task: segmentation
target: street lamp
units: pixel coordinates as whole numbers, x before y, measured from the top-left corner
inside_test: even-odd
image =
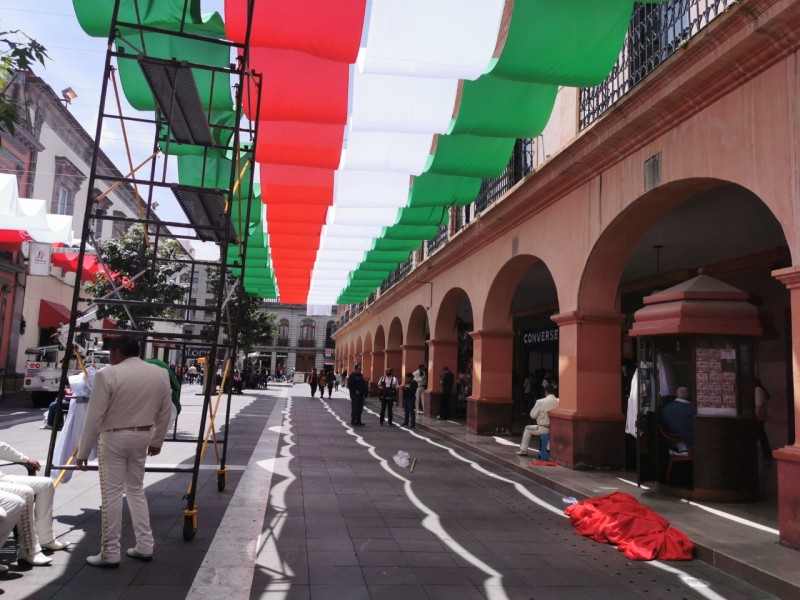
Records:
[[[61,91],[62,97],[62,101],[67,105],[71,104],[71,101],[78,97],[77,93],[69,86]]]

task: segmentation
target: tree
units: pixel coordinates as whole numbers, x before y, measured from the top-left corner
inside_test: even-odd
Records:
[[[43,65],[48,56],[45,47],[19,30],[0,31],[0,129],[7,131],[13,135],[16,124],[22,121],[16,102],[8,96],[10,79],[18,72],[28,70],[33,63],[37,62]]]
[[[122,286],[119,292],[122,299],[135,300],[150,300],[154,303],[183,303],[189,286],[179,283],[178,276],[185,269],[185,265],[173,261],[183,257],[184,251],[176,240],[160,240],[158,247],[158,260],[154,269],[151,264],[152,246],[145,247],[143,228],[135,226],[109,240],[98,240],[97,252],[113,275],[117,284]],[[150,319],[160,317],[176,317],[173,308],[129,307],[139,330],[152,330],[154,322]],[[114,318],[120,328],[130,327],[130,320],[124,307],[117,305],[99,305],[97,318]],[[95,282],[86,284],[86,290],[96,298],[109,294],[114,289],[106,277],[98,275]],[[145,267],[147,273],[130,283],[124,283],[138,274]]]
[[[237,346],[239,350],[246,353],[251,351],[255,346],[264,344],[265,340],[275,337],[277,330],[277,315],[273,312],[266,309],[262,299],[245,294],[240,294],[238,288],[227,305],[226,314],[230,314],[231,325],[235,325],[240,305],[241,305],[241,321],[238,327]],[[207,268],[206,273],[209,286],[217,290],[219,279],[219,269]],[[227,290],[231,289],[237,279],[229,271],[226,271]],[[225,319],[223,323],[223,332],[227,343],[229,334]]]

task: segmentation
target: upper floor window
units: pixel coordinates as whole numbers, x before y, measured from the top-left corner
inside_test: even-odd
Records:
[[[53,194],[51,206],[51,212],[55,214],[68,215],[72,215],[75,209],[75,198],[86,177],[74,164],[65,157],[58,155],[55,159],[55,168]]]
[[[300,340],[315,340],[315,325],[314,321],[310,319],[307,319],[302,321],[300,328]]]
[[[284,319],[279,322],[278,331],[278,337],[281,339],[288,339],[289,335],[289,320]]]

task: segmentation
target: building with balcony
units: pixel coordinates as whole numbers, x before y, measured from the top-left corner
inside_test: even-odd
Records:
[[[309,316],[305,305],[295,305],[266,301],[269,310],[276,313],[277,337],[256,347],[250,355],[250,359],[257,367],[266,369],[273,374],[280,370],[292,370],[303,373],[309,372],[314,368],[321,369],[326,363],[333,364],[335,357],[335,345],[332,337],[335,321],[331,316]]]
[[[551,373],[558,380],[559,409],[551,413],[551,457],[572,469],[621,469],[636,464],[637,447],[626,436],[626,413],[633,371],[649,358],[646,344],[631,336],[635,315],[653,293],[684,284],[683,298],[702,274],[741,292],[757,313],[761,334],[736,349],[737,357],[752,364],[752,372],[731,379],[744,405],[738,416],[752,419],[752,376],[757,376],[770,391],[770,412],[764,425],[778,468],[763,460],[756,466],[764,491],[777,499],[782,542],[800,548],[796,510],[800,497],[800,447],[796,446],[800,376],[793,363],[800,350],[800,228],[798,179],[800,4],[789,0],[691,1],[636,6],[619,61],[605,82],[593,89],[561,88],[551,121],[541,138],[519,141],[504,175],[485,182],[477,201],[466,207],[451,207],[449,222],[361,304],[340,306],[336,325],[337,365],[348,370],[361,361],[367,378],[375,382],[387,366],[404,373],[424,361],[430,371],[426,410],[434,414],[438,405],[438,377],[444,365],[471,378],[465,426],[477,434],[517,433],[528,420],[521,382],[531,373],[538,384]],[[745,445],[756,455],[754,436],[712,445],[706,458],[724,467],[731,448]],[[697,403],[707,392],[698,374],[676,373]],[[706,299],[718,293],[704,288]],[[726,324],[734,334],[736,321]]]

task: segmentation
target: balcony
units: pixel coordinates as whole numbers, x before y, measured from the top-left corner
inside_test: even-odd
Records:
[[[582,130],[590,125],[648,75],[714,19],[739,0],[671,0],[662,4],[637,4],[618,60],[605,81],[595,87],[582,89],[580,93],[579,126]]]
[[[298,340],[298,347],[301,348],[315,348],[316,344],[315,340],[311,339],[302,339]]]
[[[279,337],[277,340],[277,346],[288,347],[289,345],[289,341],[288,337],[286,338]]]

